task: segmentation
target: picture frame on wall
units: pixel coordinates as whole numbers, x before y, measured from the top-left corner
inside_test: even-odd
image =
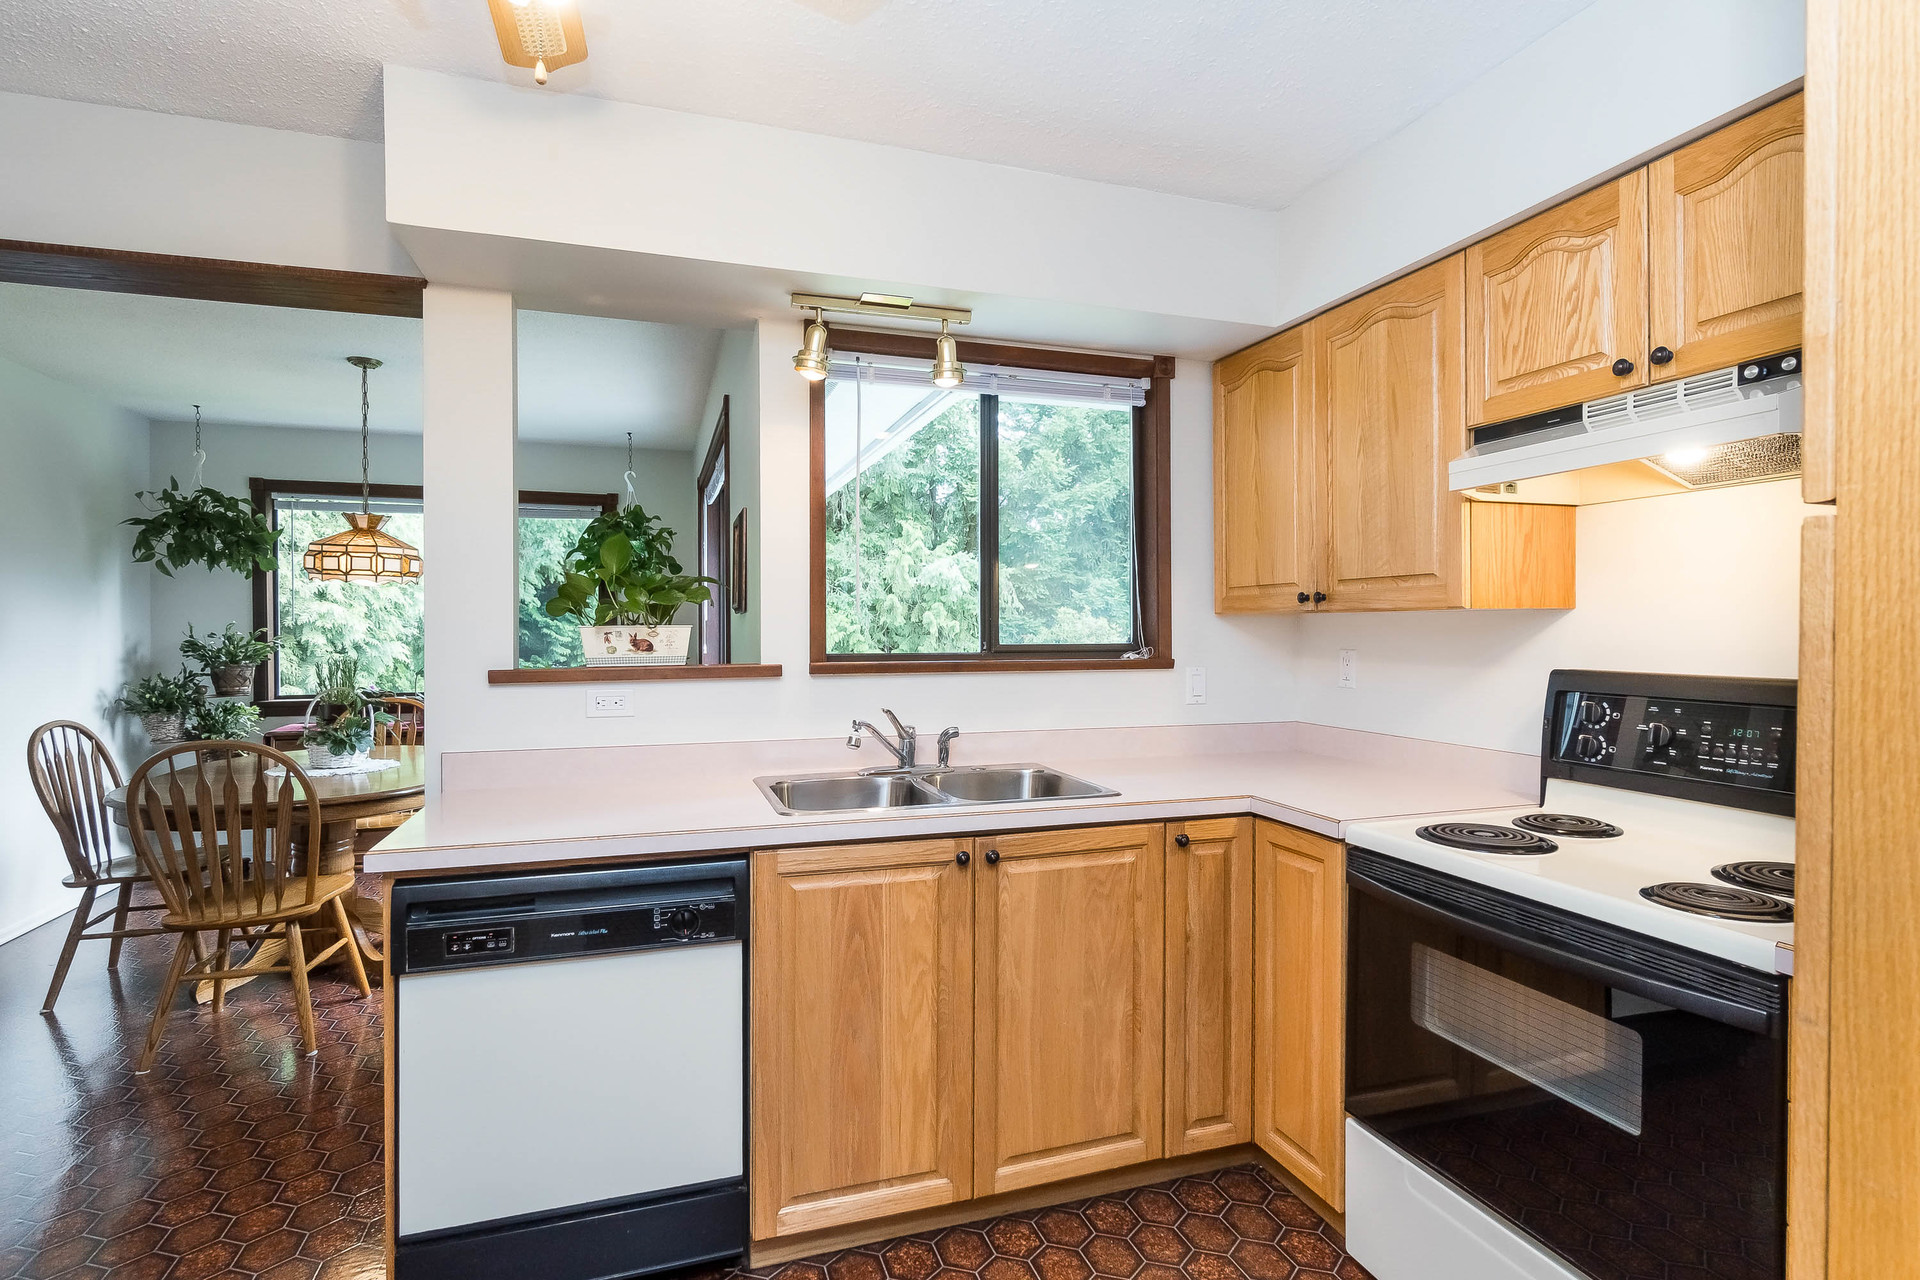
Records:
[[[732,523],[729,568],[728,598],[732,612],[743,615],[748,609],[747,511],[743,508],[735,517]]]

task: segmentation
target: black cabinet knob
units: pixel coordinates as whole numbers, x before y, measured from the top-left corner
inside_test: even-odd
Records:
[[[1634,371],[1635,365],[1632,360],[1622,357],[1613,362],[1611,370],[1616,377],[1623,377],[1629,375]]]
[[[959,866],[964,867],[968,865],[970,861],[970,853],[963,849],[956,853],[956,862]]]
[[[1668,364],[1675,358],[1672,350],[1665,346],[1659,346],[1652,350],[1649,355],[1650,363],[1657,366]]]
[[[1179,847],[1184,848],[1189,846],[1190,842],[1189,835],[1182,833],[1174,836],[1174,843]]]
[[[985,854],[985,859],[989,865],[995,865],[1001,859],[997,849],[989,848]]]
[[[1308,603],[1310,599],[1309,593],[1302,591],[1297,593],[1297,602],[1303,604]]]
[[[1312,601],[1316,603],[1326,602],[1327,596],[1324,592],[1316,591],[1312,595]]]

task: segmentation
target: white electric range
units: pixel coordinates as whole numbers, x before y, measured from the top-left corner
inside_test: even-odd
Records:
[[[1772,1280],[1784,1275],[1785,1006],[1791,971],[1795,682],[1562,670],[1551,676],[1541,732],[1542,805],[1354,825],[1348,837],[1347,1229],[1351,1253],[1380,1280],[1599,1280],[1698,1272]]]

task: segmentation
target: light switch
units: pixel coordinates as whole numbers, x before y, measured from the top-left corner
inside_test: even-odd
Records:
[[[1198,667],[1187,668],[1186,676],[1187,680],[1186,704],[1205,704],[1207,700],[1206,673],[1204,668]]]

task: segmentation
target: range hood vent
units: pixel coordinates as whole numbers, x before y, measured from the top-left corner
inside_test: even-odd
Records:
[[[1780,479],[1799,473],[1803,402],[1801,354],[1796,351],[1521,419],[1472,429],[1470,449],[1449,465],[1450,487],[1477,499],[1578,505]]]

